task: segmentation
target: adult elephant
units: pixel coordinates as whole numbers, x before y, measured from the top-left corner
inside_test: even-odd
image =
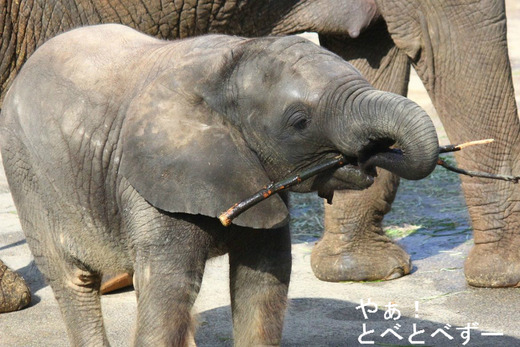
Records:
[[[198,1],[122,0],[110,3],[102,0],[30,0],[22,1],[2,0],[0,15],[2,26],[0,49],[0,100],[24,62],[38,46],[56,34],[81,25],[115,22],[126,24],[146,33],[163,38],[185,37],[207,33],[225,33],[255,36],[272,34],[279,35],[308,31],[318,31],[322,44],[351,62],[378,88],[406,95],[410,65],[414,65],[427,89],[452,142],[492,137],[496,140],[485,157],[470,148],[457,156],[457,161],[465,168],[517,175],[518,167],[520,125],[518,121],[506,41],[505,1],[483,0],[478,2],[461,0],[429,1],[419,0],[399,1],[377,0],[284,0]],[[398,185],[398,178],[382,171],[375,185],[365,192],[336,194],[334,205],[326,207],[326,233],[313,251],[312,266],[317,277],[331,281],[394,278],[410,272],[410,257],[382,233],[382,217],[389,209]],[[475,245],[466,262],[465,271],[468,282],[476,286],[514,286],[520,284],[520,260],[519,209],[520,189],[510,183],[462,177],[462,184],[474,230]]]
[[[520,128],[507,47],[505,5],[504,1],[382,1],[377,1],[378,9],[387,24],[379,23],[370,28],[356,40],[334,35],[320,35],[321,43],[357,66],[368,79],[378,88],[406,94],[410,65],[414,66],[425,86],[442,121],[451,142],[458,143],[473,139],[494,138],[495,144],[487,148],[485,156],[480,149],[472,149],[456,155],[457,162],[464,168],[510,175],[520,175]],[[398,277],[409,272],[409,255],[383,235],[381,227],[382,216],[389,210],[399,181],[384,172],[375,186],[362,193],[342,194],[335,197],[334,206],[326,208],[326,234],[314,250],[312,260],[313,268],[318,277],[335,281],[343,279],[370,279]],[[477,179],[463,176],[462,186],[474,231],[474,245],[465,263],[465,275],[468,283],[475,286],[490,287],[520,286],[520,187],[512,183]]]

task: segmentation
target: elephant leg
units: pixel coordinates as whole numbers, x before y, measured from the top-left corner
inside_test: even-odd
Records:
[[[41,238],[33,239],[34,231],[32,227],[33,223],[23,218],[24,213],[19,213],[26,233],[28,243],[34,256],[35,262],[49,284],[59,305],[62,316],[65,323],[70,340],[73,346],[110,346],[104,328],[100,298],[101,273],[91,271],[79,261],[72,257],[61,248],[50,241],[51,233],[40,233]],[[70,228],[56,226],[57,238],[72,234],[67,232]],[[41,229],[53,223],[42,223]],[[68,240],[60,240],[66,245]]]
[[[23,278],[15,272],[10,269],[0,260],[0,313],[9,312],[19,310],[29,305],[31,301],[31,294],[29,289]]]
[[[233,229],[229,247],[231,304],[232,310],[235,346],[280,345],[291,269],[291,251],[290,234],[287,226],[280,229],[268,230],[256,230],[239,228]]]
[[[363,191],[336,191],[332,205],[325,206],[325,234],[312,250],[311,263],[314,273],[319,279],[329,281],[368,280],[393,279],[408,274],[411,269],[410,256],[398,245],[385,235],[382,229],[383,216],[389,211],[399,184],[399,178],[385,170],[379,170],[378,176],[371,187]],[[410,69],[410,64],[406,55],[396,48],[386,29],[385,23],[381,21],[374,27],[356,39],[328,36],[320,36],[320,41],[323,46],[335,52],[357,67],[361,72],[376,88],[400,94],[406,95]],[[371,50],[375,46],[380,48],[377,50]]]
[[[161,232],[150,231],[139,233],[146,239],[144,243],[136,244],[136,264],[134,270],[134,283],[137,299],[137,326],[135,331],[134,346],[190,346],[194,344],[194,322],[192,318],[191,311],[201,285],[205,263],[208,257],[211,239],[209,233],[190,221],[196,218],[192,216],[185,219],[176,218],[160,227]]]
[[[505,1],[483,0],[476,3],[464,2],[457,6],[445,1],[426,1],[404,2],[378,1],[378,8],[386,21],[395,43],[409,55],[438,113],[451,143],[458,143],[478,139],[494,138],[494,143],[482,148],[469,148],[455,155],[458,166],[470,171],[481,171],[515,176],[520,174],[520,125],[512,78],[511,63],[508,55]],[[468,283],[475,286],[488,287],[520,286],[520,186],[515,183],[461,176],[462,186],[471,220],[475,244],[465,262],[465,275]]]
[[[66,326],[69,339],[74,346],[110,346],[104,328],[101,309],[100,294],[101,274],[89,270],[78,261],[50,242],[44,237],[37,240],[32,238],[33,232],[25,219],[24,222],[28,243],[34,256],[35,262],[49,284],[59,305],[62,316]],[[64,228],[59,228],[59,235],[67,234]]]
[[[9,142],[9,148],[3,148],[2,154],[4,167],[8,176],[9,184],[23,230],[37,266],[52,289],[61,311],[70,340],[74,346],[109,346],[103,324],[99,294],[101,275],[88,269],[77,259],[64,250],[74,248],[76,244],[73,238],[68,236],[81,233],[82,220],[74,219],[75,214],[71,212],[63,219],[63,206],[53,193],[52,188],[53,184],[46,179],[44,175],[38,175],[39,169],[26,159],[32,157],[16,137],[10,137]]]
[[[37,263],[47,279],[59,304],[60,309],[64,320],[66,324],[70,340],[74,346],[109,346],[103,323],[99,289],[101,282],[101,275],[87,270],[59,259],[49,259],[49,256],[46,261],[46,265],[52,265],[52,269]]]

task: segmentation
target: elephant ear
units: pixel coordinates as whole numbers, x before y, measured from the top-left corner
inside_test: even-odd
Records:
[[[221,115],[214,111],[200,98],[188,98],[187,93],[180,92],[168,82],[156,81],[147,87],[145,91],[134,99],[130,105],[122,129],[122,154],[120,172],[137,191],[143,197],[155,207],[173,213],[199,214],[212,217],[216,217],[230,207],[257,191],[270,182],[258,158],[248,147],[240,132]],[[277,228],[287,223],[289,214],[286,205],[279,196],[273,196],[250,209],[234,220],[234,224],[255,228]]]

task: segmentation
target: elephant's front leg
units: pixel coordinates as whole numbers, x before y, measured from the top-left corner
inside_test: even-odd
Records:
[[[280,229],[268,230],[257,230],[237,228],[232,231],[229,253],[230,263],[230,286],[232,306],[235,346],[280,345],[291,269],[291,253],[290,234],[287,226]]]
[[[325,205],[325,231],[322,238],[313,249],[311,261],[314,273],[320,279],[330,281],[393,279],[408,274],[411,269],[410,257],[404,250],[385,235],[382,229],[383,215],[389,212],[399,184],[399,178],[387,171],[379,170],[379,175],[372,187],[363,191],[337,191],[334,196],[333,205]],[[320,36],[321,44],[340,55],[358,68],[362,73],[376,88],[400,94],[406,95],[410,68],[407,56],[396,48],[387,31],[384,23],[380,22],[356,40],[329,36]],[[372,50],[375,45],[378,50]]]
[[[192,307],[200,288],[204,269],[209,250],[210,238],[208,233],[189,221],[181,219],[172,220],[172,225],[159,231],[153,230],[141,235],[145,242],[137,246],[134,282],[137,298],[137,323],[134,342],[135,346],[189,346],[194,345],[194,328],[191,313]]]

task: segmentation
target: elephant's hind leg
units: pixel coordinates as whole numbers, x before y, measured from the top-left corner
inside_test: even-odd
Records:
[[[40,172],[25,147],[14,135],[10,140],[10,146],[1,150],[11,191],[27,241],[38,267],[51,287],[58,302],[70,337],[73,345],[90,346],[107,346],[108,344],[103,325],[99,295],[100,275],[90,272],[78,261],[69,256],[65,249],[73,245],[72,240],[60,239],[60,235],[71,235],[66,231],[77,231],[78,225],[73,227],[63,224],[65,220],[61,214],[59,203],[51,188],[52,184]]]
[[[389,211],[397,190],[399,178],[388,172],[380,170],[373,186],[363,191],[339,191],[335,193],[333,205],[327,205],[325,209],[325,234],[313,249],[311,260],[313,271],[318,278],[332,282],[351,280],[357,281],[366,280],[393,279],[408,274],[411,270],[410,256],[398,245],[385,235],[382,229],[383,216]],[[320,36],[322,45],[335,52],[358,68],[361,72],[376,88],[394,93],[406,95],[410,66],[407,56],[396,48],[388,33],[384,22],[380,22],[365,33],[358,40],[351,40],[340,37]],[[375,51],[372,47],[379,47]]]
[[[73,240],[64,235],[74,234],[76,227],[59,223],[60,218],[56,213],[41,207],[29,212],[22,206],[18,209],[23,228],[26,234],[28,243],[34,256],[36,264],[53,290],[54,295],[58,302],[67,330],[70,340],[74,346],[109,346],[103,324],[100,300],[100,293],[101,275],[92,271],[65,250],[69,247],[73,247]],[[38,201],[36,196],[34,201]]]
[[[66,323],[67,329],[70,339],[75,346],[107,346],[109,345],[103,324],[99,291],[101,280],[101,275],[91,272],[72,264],[60,261],[55,268],[46,270],[47,274],[52,271],[51,277],[46,275],[56,298],[59,304],[62,315]],[[48,264],[50,265],[55,261],[51,260]]]
[[[54,295],[58,302],[67,330],[70,340],[74,346],[109,346],[103,324],[100,300],[100,293],[101,275],[90,270],[79,261],[73,257],[65,250],[71,240],[66,239],[54,242],[54,238],[69,234],[65,231],[72,229],[54,222],[59,219],[53,216],[52,211],[41,209],[45,213],[30,213],[22,207],[18,209],[23,228],[26,234],[28,243],[34,256],[36,264],[53,290]]]
[[[64,251],[61,245],[50,242],[52,233],[42,233],[39,238],[35,239],[33,229],[34,222],[24,217],[25,213],[21,212],[20,217],[27,235],[27,240],[35,259],[36,264],[51,287],[58,303],[65,323],[70,340],[74,346],[109,346],[104,327],[101,310],[100,293],[101,275],[92,271]],[[39,219],[37,226],[39,232],[53,224],[47,222],[43,219]],[[65,234],[66,228],[55,226],[56,230],[60,230],[60,234]]]

